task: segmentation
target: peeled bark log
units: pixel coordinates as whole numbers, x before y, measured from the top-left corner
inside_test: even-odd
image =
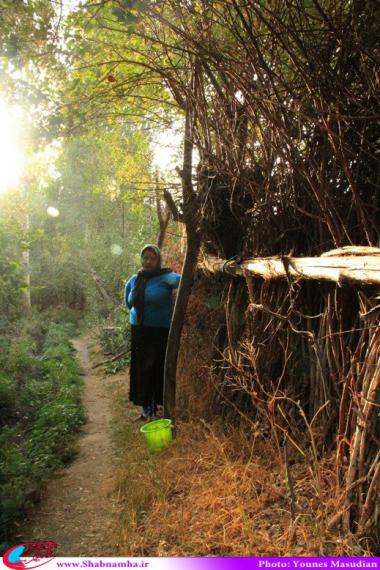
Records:
[[[96,272],[93,268],[90,268],[90,272],[93,279],[95,283],[97,289],[103,301],[106,308],[110,311],[121,302],[118,299],[107,291],[103,280]]]
[[[258,258],[246,259],[240,262],[232,260],[230,261],[208,256],[204,258],[199,268],[212,273],[223,272],[232,275],[249,275],[263,278],[267,280],[281,278],[326,280],[338,283],[349,282],[372,284],[380,284],[380,252],[379,248],[373,248],[373,254],[360,255],[356,254],[352,255],[346,253],[342,255],[325,255],[315,258],[295,258],[286,256],[278,257]],[[366,248],[367,251],[372,248]]]

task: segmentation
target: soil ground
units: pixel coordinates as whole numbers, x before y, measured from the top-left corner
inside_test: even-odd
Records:
[[[84,373],[85,382],[83,404],[87,419],[77,443],[77,454],[70,465],[56,473],[55,477],[49,482],[42,493],[41,502],[27,518],[21,528],[19,536],[24,540],[42,540],[51,539],[58,544],[57,556],[116,556],[118,552],[118,504],[115,488],[115,480],[114,457],[111,436],[111,399],[112,391],[102,372],[92,369],[89,352],[90,341],[89,337],[79,337],[73,341]]]

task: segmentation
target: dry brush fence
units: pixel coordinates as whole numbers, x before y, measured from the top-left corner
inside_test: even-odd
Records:
[[[339,503],[330,525],[342,524],[345,529],[379,544],[379,513],[376,501],[380,481],[379,446],[380,365],[379,360],[378,285],[352,285],[352,273],[335,267],[335,283],[294,280],[294,274],[307,273],[297,259],[316,257],[326,250],[359,244],[368,248],[378,244],[380,174],[378,148],[380,137],[380,48],[377,31],[380,21],[380,5],[369,1],[347,0],[276,0],[269,2],[230,0],[223,2],[167,2],[163,11],[152,18],[150,31],[156,40],[151,52],[163,64],[160,71],[179,106],[186,111],[185,150],[191,141],[201,157],[191,186],[185,160],[182,175],[185,205],[191,200],[191,212],[182,212],[193,230],[188,235],[188,250],[202,248],[203,253],[226,259],[235,256],[261,258],[278,254],[281,258],[265,271],[281,268],[286,278],[281,282],[249,278],[227,282],[222,293],[226,321],[218,337],[218,355],[213,364],[219,392],[231,402],[231,417],[237,413],[253,414],[269,423],[280,447],[286,442],[300,446],[309,438],[308,452],[314,460],[336,449],[336,473]],[[335,259],[328,260],[331,269]]]
[[[380,454],[379,450],[380,418],[380,336],[379,315],[380,249],[357,247],[329,252],[319,258],[271,258],[228,261],[205,255],[199,267],[205,275],[221,273],[230,276],[225,292],[226,316],[226,333],[219,346],[219,366],[214,362],[214,372],[218,379],[218,391],[222,401],[229,401],[233,416],[237,411],[270,428],[276,439],[280,455],[285,445],[308,456],[318,473],[317,460],[335,449],[336,457],[337,504],[335,513],[325,522],[330,529],[340,524],[345,531],[356,534],[374,549],[378,546],[379,512],[377,499],[380,487]]]

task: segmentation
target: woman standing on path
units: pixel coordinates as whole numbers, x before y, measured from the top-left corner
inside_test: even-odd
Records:
[[[163,405],[163,381],[165,356],[168,336],[173,310],[172,290],[179,286],[181,276],[167,268],[161,268],[161,252],[157,246],[148,244],[141,250],[141,258],[142,268],[128,280],[125,286],[124,300],[130,311],[131,338],[130,395],[130,400],[137,405],[141,405],[143,409],[141,419],[146,419],[155,414],[157,410],[157,405]]]

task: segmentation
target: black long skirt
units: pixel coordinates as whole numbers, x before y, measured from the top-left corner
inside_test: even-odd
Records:
[[[131,355],[130,378],[130,399],[135,405],[148,406],[153,402],[159,405],[163,405],[163,385],[165,357],[169,328],[157,327],[136,326],[131,325]]]

